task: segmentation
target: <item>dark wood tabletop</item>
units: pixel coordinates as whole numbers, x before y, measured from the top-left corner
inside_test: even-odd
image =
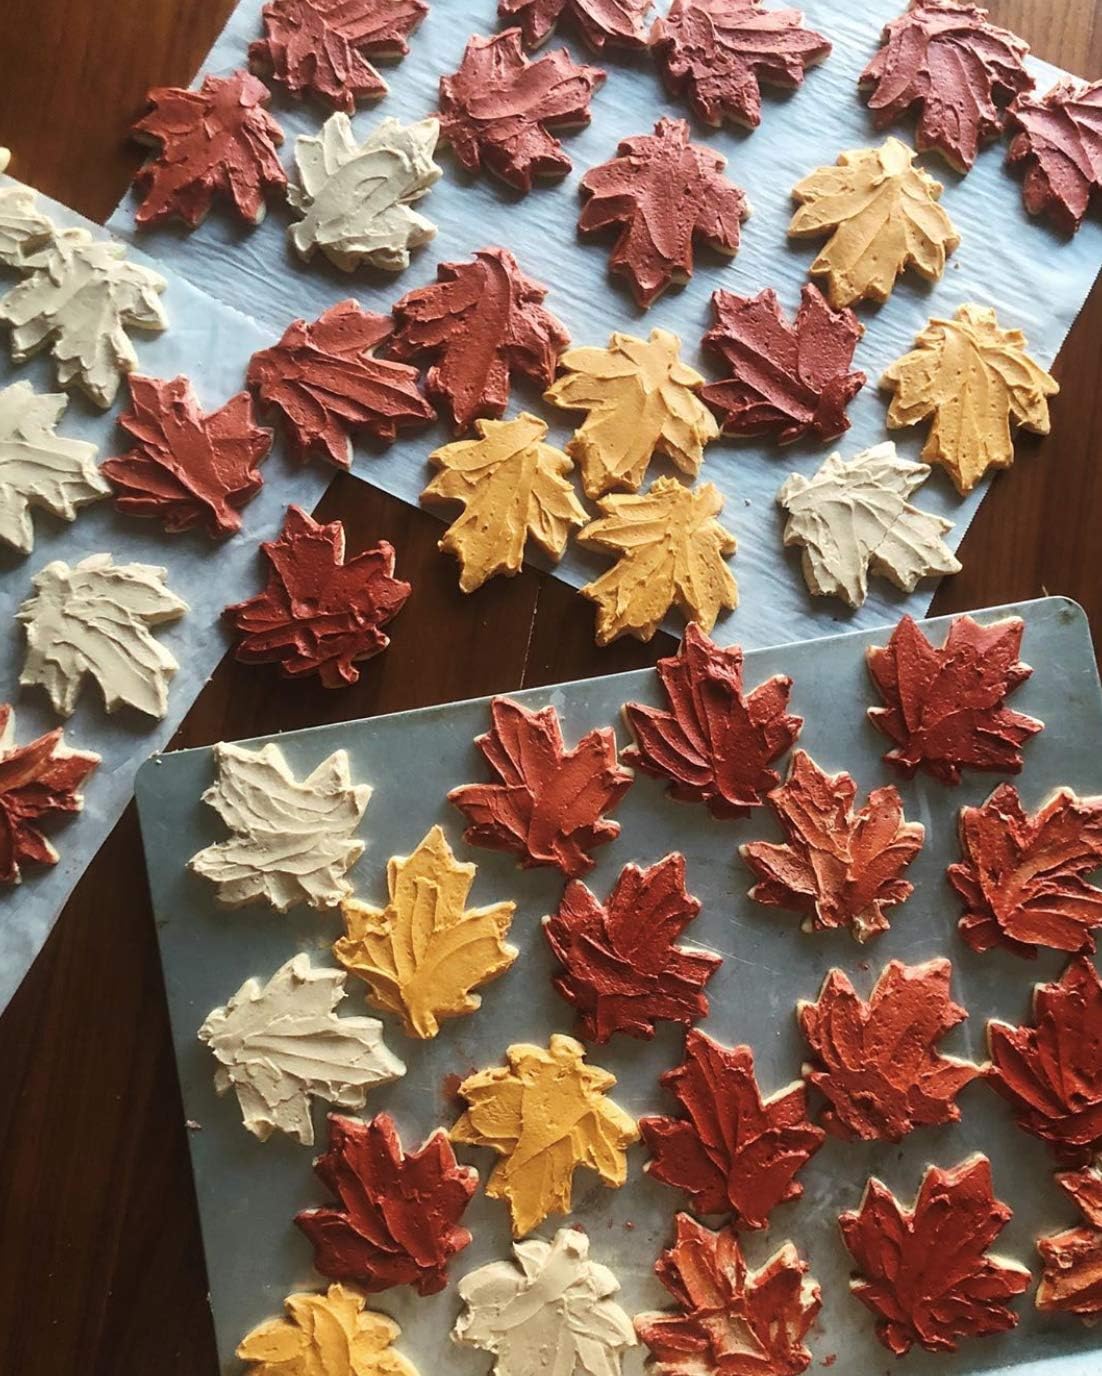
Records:
[[[87,871],[37,962],[0,1022],[0,1372],[18,1376],[212,1376],[217,1366],[197,1215],[136,817],[131,807]],[[364,667],[358,686],[338,692],[276,680],[269,671],[224,661],[184,723],[174,744],[197,745],[649,665],[673,645],[667,637],[594,648],[592,606],[563,584],[530,569],[465,596],[457,590],[454,563],[437,555],[437,520],[345,475],[335,478],[318,512],[345,521],[350,554],[383,536],[394,544],[414,592],[392,631],[392,648]],[[16,150],[18,176],[94,219],[103,220],[121,197],[141,157],[126,133],[152,84],[189,84],[229,12],[232,0],[4,0],[0,14],[0,142]],[[1051,436],[1021,443],[1014,470],[997,478],[963,544],[964,572],[944,583],[934,603],[939,614],[1058,592],[1081,601],[1102,644],[1102,288],[1097,284],[1055,367],[1062,392],[1053,404]],[[993,18],[1025,37],[1039,55],[1089,78],[1102,77],[1102,12],[1093,0],[988,0]]]

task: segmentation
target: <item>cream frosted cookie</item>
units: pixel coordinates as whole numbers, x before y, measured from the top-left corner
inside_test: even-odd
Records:
[[[338,111],[325,122],[318,136],[299,136],[294,149],[300,184],[288,187],[288,200],[304,217],[289,229],[290,238],[300,256],[308,260],[318,248],[339,268],[350,272],[365,262],[375,267],[395,272],[409,266],[411,250],[435,238],[436,226],[412,208],[443,174],[433,158],[439,133],[439,122],[431,118],[404,126],[392,118],[385,118],[362,143],[357,143],[348,116]]]

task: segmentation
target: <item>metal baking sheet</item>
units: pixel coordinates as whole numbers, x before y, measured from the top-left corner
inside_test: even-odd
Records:
[[[699,341],[711,323],[710,294],[719,288],[750,295],[771,286],[791,313],[819,244],[787,239],[793,185],[818,165],[833,163],[842,151],[881,142],[887,131],[913,143],[912,121],[878,134],[856,89],[857,77],[878,47],[881,28],[905,7],[905,0],[801,0],[808,24],[830,37],[835,49],[795,93],[766,92],[761,127],[754,132],[704,127],[666,93],[650,58],[609,52],[598,61],[567,34],[540,51],[566,44],[579,62],[598,62],[609,76],[592,101],[592,124],[563,138],[574,169],[562,182],[539,184],[524,197],[489,176],[471,177],[442,149],[443,178],[418,207],[440,230],[403,273],[339,272],[319,254],[306,265],[287,244],[288,208],[274,202],[260,227],[245,226],[221,205],[191,234],[174,224],[137,231],[134,196],[123,198],[109,225],[207,291],[252,316],[274,340],[294,318],[311,318],[349,294],[382,313],[403,293],[435,279],[437,263],[464,259],[490,242],[513,250],[524,270],[551,287],[547,305],[566,323],[575,344],[601,345],[615,329],[644,335],[657,325],[680,335],[686,359],[711,378],[716,362],[700,354]],[[740,584],[742,603],[713,632],[719,640],[755,647],[881,624],[905,611],[923,616],[935,587],[928,579],[909,597],[874,577],[866,605],[853,613],[836,599],[811,598],[801,574],[799,552],[782,547],[783,516],[775,495],[790,471],[811,475],[834,447],[848,456],[885,439],[885,399],[876,382],[888,364],[906,352],[930,315],[950,315],[964,302],[994,305],[1003,324],[1024,329],[1034,356],[1051,366],[1102,265],[1102,218],[1090,216],[1074,237],[1061,236],[1022,208],[1020,182],[1005,168],[1005,141],[988,146],[964,179],[935,156],[921,159],[945,189],[943,200],[963,239],[938,284],[906,272],[883,307],[858,309],[867,330],[854,359],[871,380],[849,409],[852,428],[837,444],[788,446],[720,440],[708,447],[701,477],[715,482],[727,499],[722,519],[740,543],[730,566]],[[649,132],[660,115],[689,118],[694,139],[727,157],[729,177],[746,190],[752,210],[736,257],[699,250],[695,275],[683,290],[669,290],[645,313],[608,269],[609,242],[576,234],[580,179],[589,168],[612,157],[621,138]],[[361,140],[384,115],[414,121],[436,109],[439,77],[456,70],[469,36],[497,31],[496,0],[453,0],[432,5],[403,62],[382,69],[391,91],[377,106],[358,110],[353,125]],[[432,474],[426,455],[451,436],[440,426],[409,433],[388,449],[358,444],[353,472],[413,505]],[[261,35],[262,0],[241,0],[199,74],[225,74],[245,63],[249,43]],[[956,522],[948,542],[957,547],[988,486],[986,482],[963,501],[940,470],[915,494],[915,504]],[[275,86],[271,107],[287,135],[282,158],[291,170],[295,137],[316,133],[328,112],[318,101],[298,102]],[[510,411],[535,410],[551,425],[550,443],[565,444],[580,416],[543,405],[537,389],[522,382],[514,387]],[[556,574],[577,588],[610,566],[607,558],[572,543]],[[904,457],[918,458],[926,426],[891,433]],[[1067,74],[1031,58],[1039,90]],[[1038,462],[1025,441],[1017,462]],[[453,520],[455,508],[433,508]]]
[[[205,1241],[212,1307],[224,1372],[238,1372],[234,1346],[255,1323],[280,1312],[285,1295],[323,1285],[292,1215],[326,1199],[311,1170],[313,1151],[281,1136],[262,1144],[243,1129],[235,1098],[215,1096],[212,1058],[195,1037],[202,1020],[251,976],[267,977],[299,949],[324,965],[341,920],[299,908],[284,917],[259,907],[230,912],[216,907],[210,886],[185,870],[186,858],[224,833],[199,796],[214,776],[209,748],[155,757],[139,774],[138,797]],[[740,841],[779,835],[769,816],[718,823],[702,807],[671,802],[658,781],[639,775],[619,809],[620,838],[595,852],[598,864],[585,881],[603,897],[626,862],[652,863],[673,849],[686,855],[688,886],[704,903],[685,940],[721,953],[725,961],[709,986],[708,1032],[725,1042],[749,1041],[765,1093],[797,1077],[804,1051],[793,1014],[797,999],[815,997],[828,967],[842,966],[866,994],[886,961],[952,957],[954,994],[972,1016],[945,1040],[946,1051],[982,1061],[987,1018],[1020,1021],[1029,1014],[1031,984],[1056,977],[1065,961],[1054,952],[1029,963],[1007,953],[974,954],[956,936],[959,906],[944,882],[944,867],[957,856],[956,810],[984,800],[998,779],[973,774],[956,790],[922,777],[901,784],[907,817],[927,825],[927,844],[909,871],[917,892],[891,915],[891,929],[862,948],[843,933],[806,936],[793,915],[761,907],[747,898],[750,877],[736,854]],[[473,903],[512,897],[519,903],[510,938],[523,952],[509,973],[485,988],[481,1011],[450,1023],[432,1043],[413,1043],[387,1018],[387,1040],[409,1066],[406,1078],[371,1093],[369,1111],[390,1110],[411,1145],[457,1115],[444,1081],[499,1061],[508,1044],[572,1029],[571,1011],[550,986],[552,962],[538,923],[556,904],[564,881],[555,870],[520,871],[508,856],[464,846],[461,816],[444,799],[450,787],[486,776],[472,739],[487,727],[487,699],[281,735],[279,745],[300,774],[340,747],[350,754],[353,778],[376,789],[359,830],[367,849],[351,875],[357,895],[382,904],[388,856],[409,853],[433,823],[442,823],[457,853],[478,863]],[[866,1178],[875,1172],[903,1197],[912,1198],[926,1163],[952,1164],[980,1149],[992,1159],[997,1194],[1016,1211],[995,1250],[1037,1270],[1034,1238],[1072,1222],[1073,1209],[1052,1181],[1053,1165],[1041,1143],[1014,1128],[1002,1100],[978,1082],[961,1095],[962,1123],[913,1133],[900,1146],[828,1142],[802,1173],[804,1198],[776,1209],[767,1234],[745,1236],[750,1259],[758,1265],[786,1238],[794,1239],[823,1288],[824,1307],[811,1341],[817,1362],[833,1355],[846,1376],[872,1376],[893,1364],[874,1336],[872,1316],[847,1293],[851,1265],[838,1237],[837,1214],[857,1204]],[[985,622],[1020,613],[1027,622],[1023,653],[1035,674],[1014,696],[1014,707],[1044,719],[1046,729],[1028,745],[1019,787],[1031,809],[1060,784],[1086,794],[1102,792],[1102,699],[1085,616],[1071,601],[1051,598],[977,614]],[[750,653],[745,664],[748,685],[783,671],[795,680],[791,707],[806,719],[800,742],[825,769],[852,771],[862,792],[896,779],[880,759],[885,743],[864,716],[873,699],[862,652],[886,638],[883,629]],[[618,1273],[629,1313],[659,1307],[667,1301],[651,1270],[684,1197],[644,1176],[645,1150],[636,1146],[626,1187],[608,1191],[588,1170],[577,1171],[574,1220],[590,1233],[595,1256]],[[458,1309],[454,1281],[488,1260],[510,1254],[505,1207],[478,1192],[466,1216],[475,1241],[452,1262],[450,1287],[427,1300],[402,1287],[371,1298],[403,1327],[401,1346],[425,1376],[484,1373],[490,1358],[447,1340]],[[1102,1327],[1091,1331],[1072,1318],[1038,1316],[1029,1293],[1019,1302],[1022,1324],[1010,1334],[966,1342],[955,1357],[912,1352],[906,1371],[958,1375],[997,1370],[1065,1376],[1097,1376],[1102,1364]],[[555,704],[569,742],[596,725],[613,725],[626,744],[619,708],[628,700],[660,702],[656,676],[649,670],[517,693],[529,707]],[[671,1110],[656,1077],[680,1060],[681,1031],[665,1025],[651,1044],[618,1037],[589,1056],[618,1077],[613,1097],[634,1115]],[[459,1148],[461,1157],[487,1172],[491,1153]],[[642,1371],[643,1354],[634,1350],[624,1364],[630,1376]],[[315,1106],[319,1150],[323,1149],[325,1106]],[[928,622],[929,634],[941,639],[949,620]],[[355,989],[343,1012],[363,1011]],[[537,1230],[550,1236],[561,1217]]]

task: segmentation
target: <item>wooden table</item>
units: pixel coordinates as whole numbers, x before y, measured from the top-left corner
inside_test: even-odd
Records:
[[[85,875],[45,949],[0,1023],[0,1371],[15,1376],[206,1376],[217,1371],[199,1230],[136,817],[131,807]],[[454,563],[437,555],[438,522],[347,476],[338,476],[318,511],[346,522],[350,554],[382,536],[394,543],[414,592],[393,629],[392,649],[366,666],[357,687],[340,692],[276,681],[271,671],[223,662],[175,740],[191,746],[648,665],[672,648],[669,638],[594,648],[592,607],[559,582],[527,569],[514,580],[497,579],[470,598],[457,592]],[[19,176],[96,220],[105,218],[122,194],[141,157],[126,135],[150,85],[189,83],[230,10],[232,0],[5,0],[0,21],[0,143],[16,149]],[[962,547],[964,572],[943,584],[934,606],[940,614],[1049,593],[1067,594],[1086,605],[1097,641],[1102,631],[1102,386],[1102,287],[1096,287],[1055,368],[1063,392],[1053,406],[1051,437],[1022,443],[1014,471],[997,479]],[[989,0],[993,18],[1024,36],[1041,56],[1090,78],[1102,77],[1102,19],[1093,0]]]

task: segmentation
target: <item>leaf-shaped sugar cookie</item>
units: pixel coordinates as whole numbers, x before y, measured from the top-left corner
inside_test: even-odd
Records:
[[[789,235],[799,238],[831,236],[810,267],[811,274],[825,276],[830,303],[837,309],[863,299],[886,302],[900,273],[910,266],[929,281],[941,278],[947,257],[960,243],[959,235],[939,202],[942,186],[914,163],[915,152],[897,139],[889,137],[881,147],[843,152],[834,166],[820,167],[793,187],[793,196],[800,204],[789,226]]]
[[[830,455],[812,478],[791,474],[779,491],[776,499],[789,515],[784,534],[784,545],[803,547],[802,566],[808,588],[816,596],[837,596],[856,609],[866,600],[868,573],[879,574],[909,593],[924,576],[956,573],[962,567],[943,540],[953,523],[912,506],[907,499],[925,480],[931,471],[926,465],[909,462],[897,456],[893,442],[887,442],[863,451],[847,462],[837,453]]]
[[[218,1094],[235,1090],[246,1129],[265,1142],[276,1129],[288,1133],[305,1146],[315,1142],[310,1099],[315,1095],[343,1108],[363,1109],[369,1088],[403,1076],[406,1067],[384,1044],[381,1022],[369,1017],[337,1017],[335,1010],[345,995],[345,974],[333,969],[311,968],[309,955],[301,952],[283,965],[263,986],[255,977],[246,981],[224,1006],[213,1009],[199,1029],[198,1038],[210,1047],[219,1064],[214,1077]]]
[[[386,118],[359,144],[347,115],[339,111],[328,118],[317,136],[299,136],[294,154],[300,181],[288,188],[288,201],[304,217],[287,231],[298,253],[308,261],[317,248],[337,267],[350,272],[364,262],[391,272],[409,267],[410,251],[435,238],[436,226],[411,207],[424,197],[443,173],[433,159],[439,132],[439,122],[430,118],[403,127],[395,118]]]
[[[684,472],[695,477],[703,459],[703,446],[718,435],[718,424],[697,395],[705,379],[679,359],[679,337],[662,329],[653,329],[648,340],[613,332],[607,348],[576,348],[562,355],[559,362],[565,372],[545,394],[546,400],[566,409],[585,410],[588,414],[566,449],[579,463],[585,495],[594,500],[614,489],[638,491],[653,453],[664,453]]]
[[[591,49],[599,52],[606,46],[641,49],[648,45],[647,13],[651,8],[652,0],[498,0],[498,13],[502,20],[513,21],[520,26],[525,46],[530,49],[538,49],[550,36],[552,31],[566,20]]]
[[[95,464],[96,444],[58,435],[55,428],[69,404],[64,394],[38,394],[28,382],[20,381],[0,390],[0,539],[23,554],[33,550],[34,530],[30,508],[42,508],[67,521],[75,520],[79,508],[102,498],[111,490]]]
[[[542,420],[526,412],[508,421],[476,420],[477,439],[449,443],[428,456],[440,471],[422,492],[422,501],[458,501],[465,508],[439,541],[439,548],[460,560],[460,589],[470,593],[496,574],[515,575],[522,566],[526,541],[532,538],[552,560],[562,557],[571,528],[583,525],[588,518],[567,476],[574,468],[568,456],[543,441],[549,428]]]
[[[48,238],[54,229],[52,222],[38,209],[36,193],[30,188],[17,184],[0,188],[0,261],[10,267],[20,267],[22,253],[31,245]],[[0,156],[0,174],[6,166],[6,158]],[[8,150],[0,150],[0,155],[6,154]]]
[[[426,1039],[438,1035],[439,1020],[476,1011],[482,1000],[470,991],[504,973],[517,957],[517,949],[504,942],[516,907],[511,901],[469,910],[465,905],[477,870],[474,864],[456,861],[442,828],[433,826],[411,856],[393,857],[388,863],[389,904],[383,910],[354,899],[341,904],[347,934],[334,944],[333,953],[345,968],[368,985],[368,1003],[400,1017],[408,1035]]]
[[[626,633],[648,641],[675,603],[688,621],[696,621],[709,632],[721,611],[738,606],[737,584],[723,559],[737,548],[735,538],[714,519],[723,507],[723,498],[711,482],[689,489],[674,479],[661,477],[644,494],[607,496],[598,504],[603,515],[578,533],[579,543],[620,556],[613,568],[580,590],[582,594],[598,604],[596,641],[601,646]]]
[[[398,1324],[387,1316],[365,1308],[364,1298],[353,1288],[334,1283],[326,1293],[295,1293],[285,1300],[286,1317],[267,1320],[251,1330],[236,1348],[236,1357],[250,1365],[246,1376],[342,1376],[419,1376],[413,1364],[392,1346],[401,1333]]]
[[[281,913],[303,901],[318,909],[332,907],[352,892],[346,873],[364,851],[364,843],[353,836],[370,798],[371,786],[351,784],[347,752],[339,749],[324,760],[302,782],[295,778],[280,748],[270,743],[255,751],[234,744],[219,743],[212,747],[219,776],[203,797],[230,829],[232,838],[206,847],[190,859],[187,866],[216,885],[218,901],[229,909],[264,900]]]
[[[179,667],[175,657],[152,636],[152,629],[181,617],[189,608],[164,585],[165,568],[141,564],[114,564],[111,554],[93,554],[72,566],[58,559],[46,565],[32,580],[34,594],[22,603],[16,618],[26,626],[27,653],[20,679],[21,685],[41,685],[47,690],[56,711],[65,717],[73,713],[86,673],[98,680],[108,713],[126,704],[161,719],[166,713],[169,682]]]
[[[553,1034],[547,1048],[529,1044],[513,1044],[506,1052],[507,1066],[473,1073],[459,1087],[458,1093],[470,1106],[451,1130],[452,1141],[491,1148],[501,1156],[486,1186],[487,1196],[508,1201],[514,1237],[524,1236],[554,1212],[570,1212],[573,1171],[582,1164],[597,1172],[605,1185],[616,1189],[624,1184],[627,1172],[626,1149],[639,1138],[637,1123],[606,1095],[616,1082],[615,1077],[599,1067],[586,1064],[584,1047],[569,1036]]]
[[[916,348],[889,366],[881,380],[881,386],[894,392],[887,419],[890,428],[905,427],[930,417],[933,421],[921,454],[925,461],[942,464],[963,496],[990,470],[1010,467],[1014,457],[1012,424],[1043,435],[1049,432],[1048,398],[1060,391],[1057,382],[1026,353],[1027,339],[1019,329],[1002,329],[993,308],[967,304],[960,307],[952,320],[932,318],[916,339]]]

